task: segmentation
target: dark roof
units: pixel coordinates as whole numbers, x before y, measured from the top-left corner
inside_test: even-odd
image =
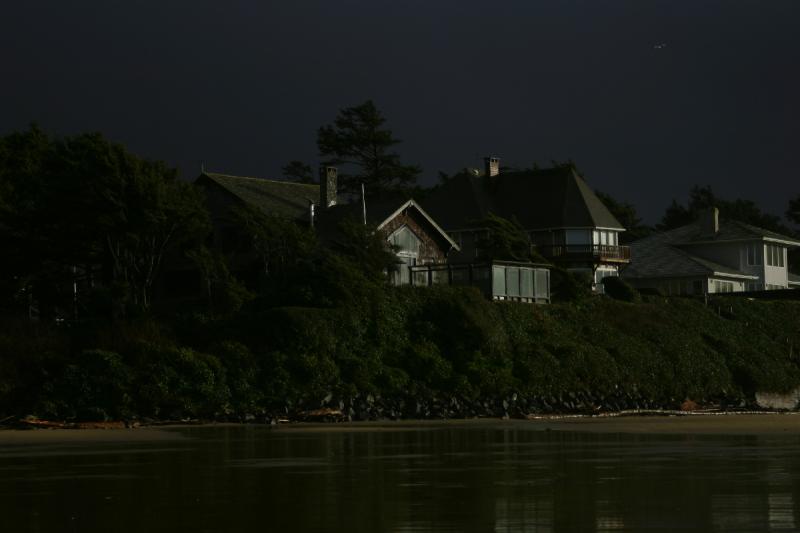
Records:
[[[753,276],[733,268],[693,255],[670,243],[669,236],[665,233],[660,233],[631,243],[631,262],[622,272],[622,278],[640,278],[644,279],[707,276],[719,275],[737,277],[744,277],[757,280],[757,276]]]
[[[719,232],[710,235],[701,220],[669,231],[654,234],[634,242],[630,245],[632,261],[623,273],[623,277],[634,278],[656,278],[719,274],[738,277],[745,276],[756,278],[735,268],[716,263],[696,255],[699,246],[712,246],[716,243],[748,241],[749,240],[778,240],[783,242],[800,244],[797,240],[774,232],[733,220],[719,219]]]
[[[699,219],[692,223],[663,233],[671,244],[685,244],[733,241],[762,240],[776,240],[788,243],[793,243],[800,247],[800,241],[792,237],[781,234],[734,220],[719,219],[719,230],[716,234],[710,235]]]
[[[597,227],[621,230],[625,229],[572,167],[558,167],[544,170],[507,172],[491,177],[461,174],[432,191],[422,202],[426,209],[441,225],[449,230],[456,230],[474,227],[474,222],[483,219],[490,213],[509,219],[516,218],[523,227],[528,230],[566,227],[581,228]]]
[[[246,203],[259,208],[266,213],[295,219],[307,219],[309,211],[309,201],[319,203],[319,185],[306,184],[257,178],[235,176],[205,172],[197,180],[206,178],[217,184]]]

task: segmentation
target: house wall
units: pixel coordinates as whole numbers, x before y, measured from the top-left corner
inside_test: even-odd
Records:
[[[788,287],[788,275],[786,249],[782,247],[781,252],[783,256],[783,267],[767,265],[767,244],[760,240],[754,240],[749,242],[721,243],[708,243],[682,247],[686,251],[691,254],[741,271],[747,274],[758,276],[760,280],[745,283],[745,287],[749,290],[762,290],[768,287]],[[748,264],[748,250],[749,246],[756,246],[758,252],[756,260],[757,264]]]
[[[679,247],[692,255],[735,269],[744,271],[742,267],[745,260],[746,262],[746,250],[742,243],[720,242],[722,243],[707,243]],[[745,250],[744,258],[742,255],[743,250]]]
[[[638,278],[626,279],[625,281],[637,289],[656,289],[667,295],[702,295],[708,290],[709,284],[709,280],[705,277],[699,275],[694,277],[666,278],[642,279]]]
[[[783,257],[783,267],[777,266],[769,266],[767,258],[767,244],[764,245],[763,262],[763,267],[764,271],[763,276],[764,288],[771,288],[777,287],[784,288],[788,288],[787,250],[783,247],[780,248],[780,252]]]
[[[708,278],[708,293],[735,292],[742,292],[746,289],[744,281],[727,280],[722,278]]]
[[[448,249],[444,249],[439,240],[433,237],[417,218],[413,216],[409,211],[405,213],[401,213],[382,227],[381,230],[387,236],[403,226],[407,226],[421,241],[417,260],[417,264],[438,263],[442,263],[446,262]]]

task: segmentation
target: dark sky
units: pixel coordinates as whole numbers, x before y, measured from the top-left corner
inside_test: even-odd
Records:
[[[60,136],[96,129],[141,155],[178,165],[184,177],[195,177],[203,160],[209,170],[275,178],[286,161],[299,158],[317,166],[316,128],[333,120],[338,109],[373,98],[402,144],[398,148],[404,160],[424,167],[423,182],[434,183],[438,171],[478,165],[478,158],[491,152],[513,167],[572,158],[593,186],[635,204],[650,223],[655,221],[672,198],[685,199],[692,183],[710,184],[721,196],[750,198],[772,213],[783,214],[789,197],[800,193],[800,0],[573,1],[383,0],[211,1],[28,0],[7,3],[0,12],[0,135],[35,122]]]

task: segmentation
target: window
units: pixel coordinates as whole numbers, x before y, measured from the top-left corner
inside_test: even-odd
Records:
[[[587,230],[566,230],[566,245],[586,245],[591,244],[592,233]]]
[[[398,247],[398,253],[418,254],[420,245],[420,240],[413,231],[411,231],[407,226],[403,226],[391,234],[388,240],[393,245]]]
[[[545,269],[535,269],[503,265],[492,265],[492,281],[491,286],[493,299],[530,302],[537,301],[549,301],[549,271]]]
[[[760,243],[747,244],[747,265],[751,266],[758,265],[762,265],[762,254],[763,248]]]
[[[713,283],[714,291],[712,292],[719,293],[727,293],[734,292],[734,283],[726,281],[714,280]]]
[[[511,267],[506,267],[506,292],[508,296],[513,297],[518,297],[520,294],[520,272],[519,268]]]
[[[766,245],[767,257],[767,266],[783,267],[785,266],[784,257],[784,251],[782,246],[771,244]]]
[[[492,278],[493,279],[492,284],[493,295],[496,297],[500,296],[504,297],[506,293],[506,278],[505,271],[504,267],[500,266],[495,266],[491,269],[493,273]]]

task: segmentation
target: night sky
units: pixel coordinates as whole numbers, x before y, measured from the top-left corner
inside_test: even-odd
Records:
[[[419,0],[210,1],[29,0],[6,3],[0,11],[0,134],[24,128],[32,121],[60,136],[96,129],[141,155],[178,165],[184,178],[196,177],[202,160],[210,171],[277,178],[284,163],[296,158],[317,166],[316,129],[332,121],[339,109],[373,98],[402,144],[397,148],[405,161],[423,166],[422,183],[433,184],[440,169],[449,173],[465,166],[478,166],[482,155],[499,155],[504,165],[522,166],[572,158],[592,186],[635,204],[648,222],[655,222],[673,197],[683,201],[693,183],[711,184],[720,196],[751,198],[770,213],[783,214],[789,197],[800,192],[800,0],[536,1]]]

